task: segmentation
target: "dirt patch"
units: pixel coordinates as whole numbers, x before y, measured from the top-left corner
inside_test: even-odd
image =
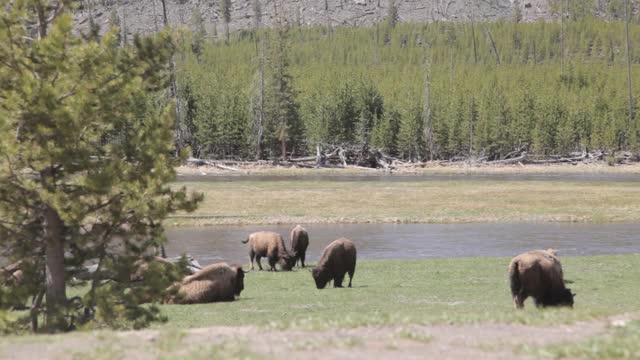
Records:
[[[5,341],[0,349],[0,354],[13,359],[58,359],[89,358],[93,360],[107,358],[121,358],[152,359],[166,357],[188,357],[205,358],[215,356],[220,358],[251,357],[323,359],[339,358],[346,359],[376,358],[381,359],[419,359],[440,357],[444,354],[451,359],[498,359],[529,358],[517,349],[524,345],[536,347],[558,343],[579,341],[603,333],[609,326],[619,326],[638,315],[625,314],[605,319],[550,327],[545,327],[514,324],[439,325],[407,325],[403,326],[346,328],[318,331],[269,329],[249,326],[237,327],[215,327],[181,330],[149,330],[130,332],[111,332],[79,333],[50,337],[41,336]]]

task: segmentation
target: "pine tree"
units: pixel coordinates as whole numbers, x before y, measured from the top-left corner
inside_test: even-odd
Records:
[[[287,25],[282,25],[276,31],[276,38],[271,50],[270,65],[270,73],[271,73],[268,92],[265,96],[265,120],[270,129],[273,144],[279,144],[282,160],[286,159],[288,146],[294,151],[302,149],[302,140],[303,130],[301,120],[299,114],[299,107],[296,100],[296,91],[292,84],[293,80],[289,70],[288,43],[289,29]]]
[[[220,4],[220,10],[219,8],[220,15],[222,18],[225,28],[225,37],[227,42],[229,42],[230,36],[229,24],[231,19],[231,0],[221,0],[219,4]]]
[[[399,13],[397,5],[395,0],[390,0],[387,16],[386,20],[389,27],[394,28],[399,20]]]
[[[161,94],[168,86],[168,65],[174,48],[168,33],[161,33],[152,38],[135,38],[132,46],[118,47],[116,28],[98,40],[74,35],[71,1],[61,1],[59,10],[37,0],[14,1],[0,0],[0,154],[0,247],[10,260],[22,260],[25,268],[33,270],[25,281],[35,285],[27,295],[37,298],[32,315],[36,319],[41,299],[45,300],[47,330],[54,331],[69,329],[74,321],[84,318],[67,299],[67,285],[87,261],[97,261],[100,267],[122,274],[131,269],[135,259],[161,243],[164,236],[161,220],[169,213],[178,210],[193,210],[201,197],[197,195],[188,196],[185,189],[173,190],[167,184],[175,178],[171,153],[174,113],[171,106],[152,107],[155,101],[167,98]],[[112,296],[110,303],[122,310],[109,316],[132,320],[149,319],[151,309],[139,307],[136,301],[138,292],[126,281],[109,283],[94,282],[94,286]],[[96,296],[79,300],[88,315],[97,304]],[[37,38],[28,37],[31,26],[36,26]],[[157,98],[149,102],[151,94],[157,94]]]
[[[207,35],[203,17],[198,7],[193,9],[191,21],[193,29],[192,31],[193,37],[192,35],[191,48],[192,51],[198,58],[201,54],[202,50]]]
[[[261,27],[262,21],[262,9],[261,0],[253,0],[253,4],[254,21],[254,25],[255,29],[259,29]]]

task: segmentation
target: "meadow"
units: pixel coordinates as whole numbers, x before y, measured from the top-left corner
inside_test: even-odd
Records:
[[[611,256],[566,257],[562,258],[566,278],[572,282],[568,286],[577,294],[574,309],[537,309],[530,300],[526,302],[524,311],[516,311],[512,305],[507,276],[508,258],[465,258],[457,259],[360,261],[357,265],[352,288],[335,288],[317,289],[308,270],[296,268],[294,272],[250,272],[245,276],[245,289],[237,302],[183,306],[165,305],[161,307],[170,320],[158,327],[183,328],[222,325],[229,326],[252,325],[313,330],[342,327],[380,326],[406,324],[432,324],[441,323],[454,324],[499,322],[544,325],[551,325],[591,319],[620,313],[638,311],[639,288],[636,283],[640,275],[640,255]]]
[[[249,178],[230,181],[196,182],[183,182],[174,184],[205,193],[205,200],[197,210],[187,218],[176,217],[166,220],[170,226],[191,225],[305,223],[454,223],[477,222],[529,222],[552,221],[575,222],[634,222],[640,220],[640,189],[635,182],[579,181],[494,181],[472,180],[438,181],[318,181],[310,180],[264,181]]]
[[[638,358],[638,321],[628,320],[617,328],[611,320],[615,316],[638,319],[637,299],[640,294],[636,281],[640,275],[640,254],[612,256],[562,257],[566,277],[577,296],[574,308],[536,308],[529,299],[524,310],[515,310],[512,304],[507,279],[508,258],[473,258],[418,260],[363,260],[358,263],[352,288],[335,288],[317,289],[307,269],[296,269],[292,272],[249,272],[245,279],[245,289],[237,301],[194,305],[161,305],[162,310],[169,320],[142,331],[80,331],[64,335],[47,335],[8,336],[0,338],[0,358],[29,359],[46,354],[46,358],[95,359],[131,358],[142,359],[231,359],[318,358],[319,354],[329,358],[360,357],[390,358],[424,356],[441,356],[443,349],[447,349],[447,357],[453,359],[533,356],[537,358]]]

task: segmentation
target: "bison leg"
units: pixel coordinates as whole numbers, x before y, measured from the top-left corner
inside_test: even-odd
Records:
[[[354,271],[349,271],[349,282],[348,287],[351,288],[352,286],[352,280],[354,273]]]
[[[272,271],[276,271],[276,267],[277,258],[272,257],[268,257],[268,261],[270,266],[270,270]]]
[[[300,256],[300,260],[302,268],[306,267],[305,266],[305,254],[303,251]]]
[[[258,265],[260,271],[264,270],[263,269],[261,265],[261,258],[260,256],[256,256],[256,261]]]
[[[250,270],[254,270],[254,263],[255,253],[252,249],[249,253],[250,259]],[[258,258],[258,262],[259,264],[259,260]]]
[[[334,277],[334,287],[338,288],[342,288],[343,287],[342,284],[344,278],[344,274],[340,275],[338,275]]]
[[[521,294],[515,294],[514,296],[513,294],[513,299],[514,305],[516,309],[522,309],[524,306],[524,302],[526,298],[527,297]]]

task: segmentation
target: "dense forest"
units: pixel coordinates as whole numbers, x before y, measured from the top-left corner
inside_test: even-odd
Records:
[[[640,146],[640,127],[637,123],[638,92],[634,92],[630,117],[625,26],[621,21],[569,16],[565,21],[526,23],[519,22],[402,24],[394,22],[392,13],[386,22],[370,27],[301,27],[284,25],[275,29],[246,30],[216,39],[216,34],[206,34],[196,13],[193,31],[184,30],[180,33],[181,45],[176,62],[180,146],[191,146],[194,156],[202,158],[267,159],[315,154],[316,148],[340,145],[364,150],[373,149],[407,160],[442,159],[471,156],[499,159],[520,150],[539,155],[567,154],[576,151],[595,151],[637,150]],[[631,84],[640,84],[640,50],[640,36],[630,36]],[[629,34],[640,34],[640,25],[632,22]]]

